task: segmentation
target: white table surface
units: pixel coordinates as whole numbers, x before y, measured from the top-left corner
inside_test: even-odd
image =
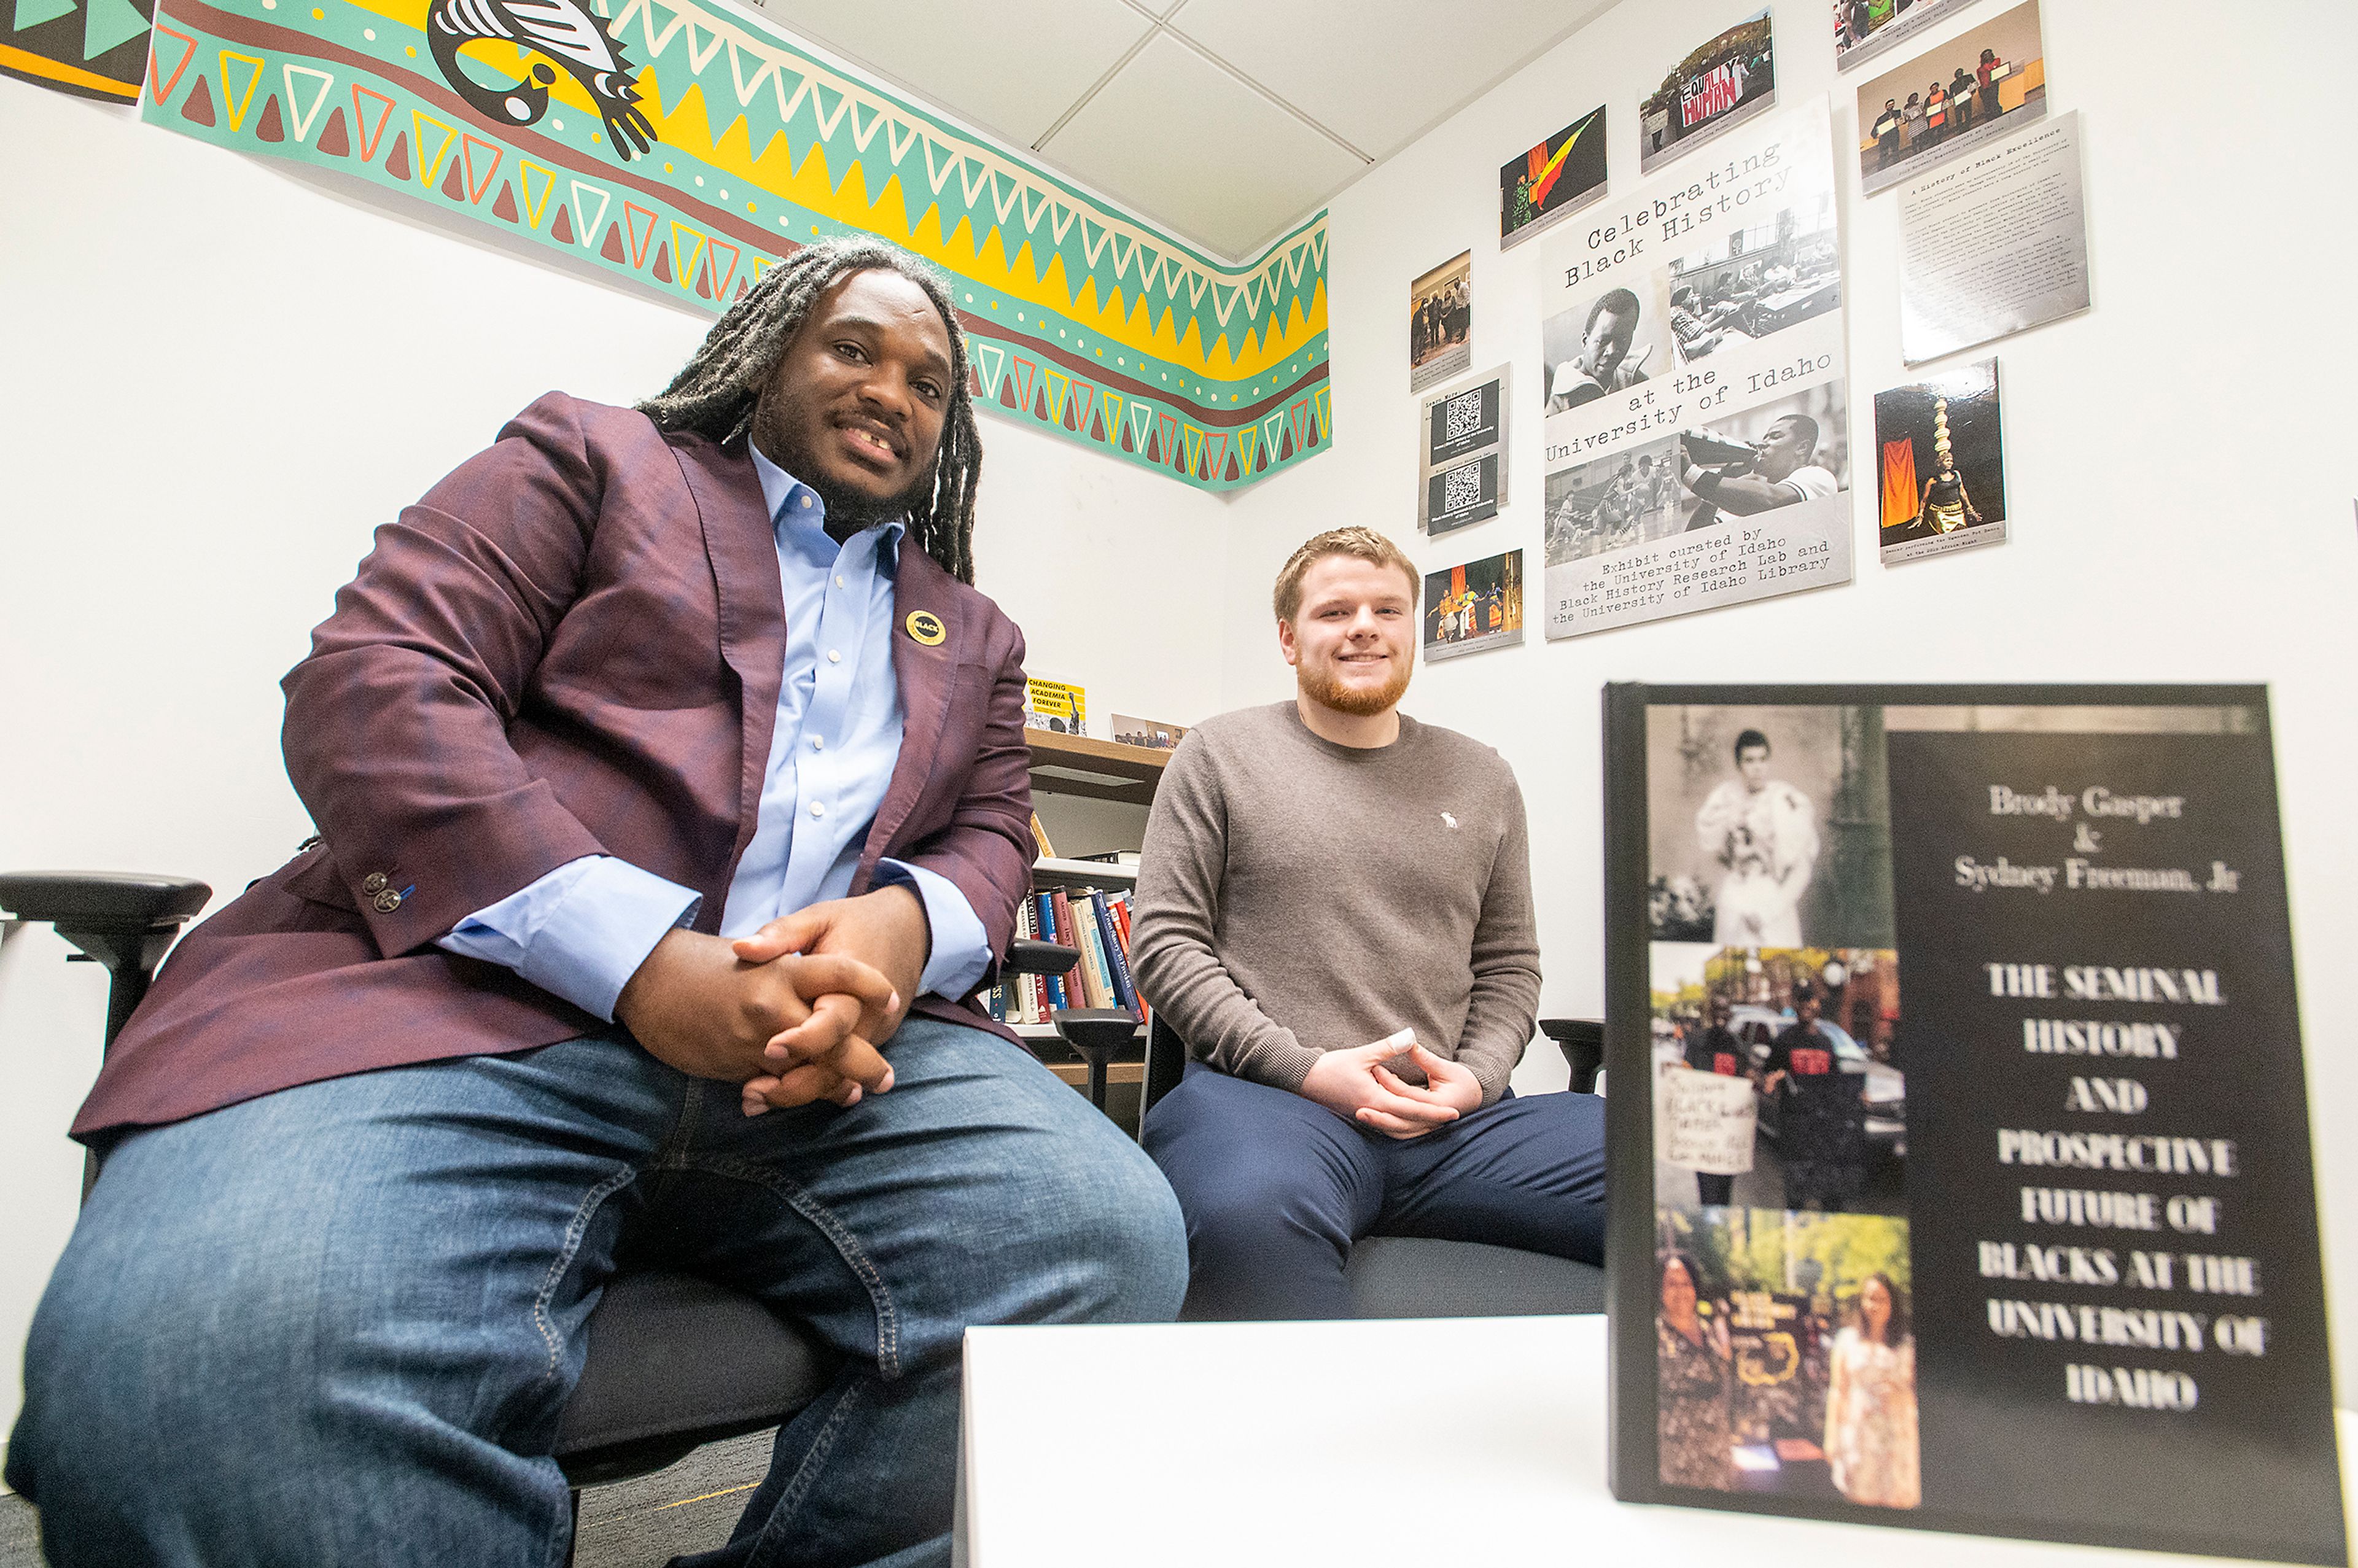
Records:
[[[976,1328],[967,1335],[957,1560],[971,1568],[1140,1568],[1271,1563],[1454,1568],[1457,1565],[1745,1563],[1747,1568],[1853,1563],[2072,1568],[2231,1562],[1617,1502],[1606,1487],[1605,1318],[1581,1316],[1403,1322]],[[2358,1430],[2341,1413],[2345,1497]]]

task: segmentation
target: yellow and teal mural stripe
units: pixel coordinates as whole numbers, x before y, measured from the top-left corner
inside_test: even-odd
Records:
[[[1247,265],[1221,263],[878,86],[819,60],[760,19],[698,0],[157,0],[142,114],[148,121],[227,147],[342,170],[385,192],[538,242],[681,305],[717,313],[783,256],[820,236],[860,231],[901,243],[948,271],[972,349],[975,395],[992,411],[1214,491],[1251,483],[1330,444],[1325,216],[1322,211]]]

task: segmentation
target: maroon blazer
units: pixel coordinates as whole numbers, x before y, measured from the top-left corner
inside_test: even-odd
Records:
[[[497,440],[386,525],[285,686],[287,771],[323,838],[199,926],[178,947],[115,1044],[72,1130],[76,1137],[172,1121],[292,1086],[399,1064],[529,1049],[604,1026],[510,971],[434,946],[456,923],[581,855],[612,854],[703,894],[697,930],[715,932],[738,860],[753,833],[782,681],[785,622],[774,539],[757,474],[744,445],[659,432],[644,416],[550,393],[509,422]],[[911,546],[899,552],[892,658],[905,713],[903,745],[851,886],[860,893],[885,855],[938,872],[965,893],[996,953],[1008,945],[1033,857],[1020,631],[992,602]],[[976,1009],[925,997],[914,1011],[998,1030]],[[912,611],[937,615],[948,634],[930,647],[906,633]]]

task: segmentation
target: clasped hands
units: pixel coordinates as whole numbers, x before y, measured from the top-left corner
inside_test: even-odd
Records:
[[[746,1116],[826,1099],[844,1108],[892,1087],[892,1070],[879,1050],[902,1023],[929,954],[930,929],[921,899],[906,885],[892,885],[856,897],[817,903],[735,940],[682,930],[667,933],[622,989],[614,1015],[652,1055],[691,1076],[740,1084]]]
[[[1481,1107],[1483,1091],[1472,1070],[1435,1055],[1416,1041],[1413,1030],[1406,1029],[1358,1048],[1324,1052],[1304,1076],[1300,1093],[1342,1117],[1401,1141],[1420,1137]],[[1427,1079],[1422,1087],[1409,1083],[1392,1071],[1390,1064],[1406,1059]]]

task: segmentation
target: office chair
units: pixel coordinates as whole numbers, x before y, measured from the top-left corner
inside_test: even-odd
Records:
[[[1433,1318],[1599,1313],[1605,1310],[1605,1272],[1598,1267],[1552,1256],[1481,1243],[1395,1237],[1366,1237],[1354,1244],[1345,1271],[1355,1318]],[[1141,1115],[1141,1136],[1146,1113],[1180,1081],[1189,1053],[1180,1035],[1157,1012],[1151,1025]],[[1558,1042],[1573,1066],[1574,1092],[1586,1092],[1602,1054],[1602,1025],[1589,1021],[1543,1021],[1541,1027]],[[1585,1079],[1574,1048],[1585,1051],[1593,1041],[1595,1055],[1588,1060]]]
[[[579,1500],[579,1488],[638,1476],[671,1465],[703,1444],[780,1425],[819,1394],[835,1368],[817,1341],[750,1298],[684,1272],[622,1271],[610,1282],[587,1324],[588,1353],[582,1377],[561,1417],[553,1453]],[[112,975],[105,1043],[109,1047],[141,1000],[180,926],[205,906],[212,890],[199,881],[107,872],[0,873],[0,913],[18,921],[49,924],[79,951],[72,961],[99,961]],[[1007,973],[1064,973],[1078,957],[1075,949],[1019,939],[1001,961]],[[94,1159],[86,1168],[85,1193],[96,1172]]]

